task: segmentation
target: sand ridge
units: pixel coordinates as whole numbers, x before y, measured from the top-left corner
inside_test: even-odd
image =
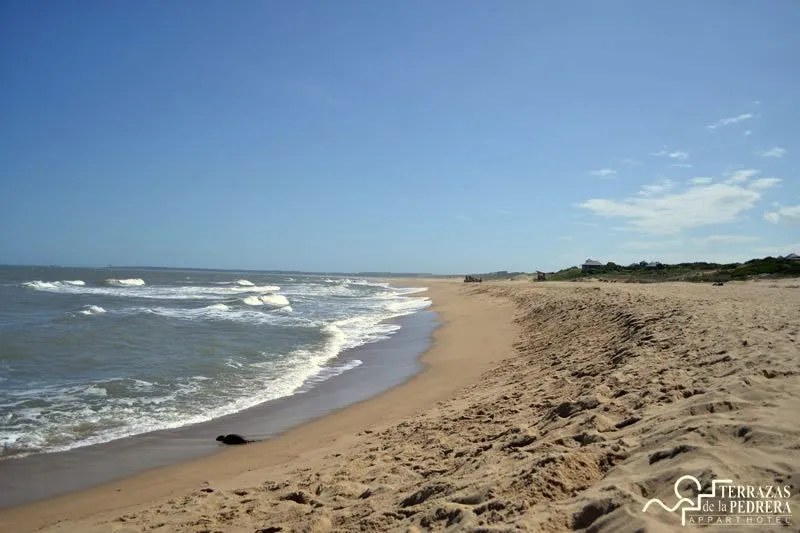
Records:
[[[58,523],[46,531],[451,531],[675,531],[681,527],[676,516],[659,510],[640,512],[648,498],[674,499],[673,482],[686,473],[697,475],[706,486],[714,478],[730,478],[747,484],[792,485],[792,509],[800,508],[800,462],[800,287],[797,283],[763,281],[712,286],[695,284],[503,283],[445,287],[443,316],[452,315],[451,337],[439,338],[438,348],[449,373],[457,373],[460,354],[451,343],[471,329],[473,348],[499,350],[477,377],[411,414],[364,419],[363,427],[343,441],[321,445],[316,456],[294,457],[281,464],[185,488],[170,497],[84,519]],[[502,315],[510,304],[515,312],[515,327],[496,331],[489,317]],[[370,404],[399,400],[390,393]]]

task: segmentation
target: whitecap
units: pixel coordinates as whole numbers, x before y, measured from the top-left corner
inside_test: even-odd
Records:
[[[58,288],[57,282],[32,281],[28,282],[23,282],[22,286],[33,289],[38,290],[53,290]]]
[[[254,286],[254,283],[248,280],[244,279],[241,279],[234,282],[236,285],[245,287]]]
[[[255,306],[263,305],[264,302],[257,296],[250,296],[240,300],[244,303],[248,305]]]
[[[66,289],[70,287],[75,287],[84,286],[85,282],[81,280],[69,280],[48,282],[39,280],[22,283],[22,286],[37,290],[53,290]]]
[[[260,299],[264,304],[270,305],[276,307],[282,307],[289,306],[290,302],[285,296],[278,294],[271,294],[269,295],[261,296]]]
[[[139,278],[123,279],[112,279],[114,278],[105,280],[106,284],[113,286],[126,287],[141,286],[145,286],[145,281]]]
[[[99,306],[93,305],[88,305],[83,307],[84,308],[77,312],[81,314],[86,315],[95,315],[99,314],[106,313],[105,309]]]

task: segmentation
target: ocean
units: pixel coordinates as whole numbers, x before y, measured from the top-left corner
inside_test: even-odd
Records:
[[[38,454],[63,451],[155,431],[181,427],[237,413],[272,400],[301,395],[360,366],[364,362],[356,357],[341,357],[346,351],[390,338],[403,326],[396,318],[414,314],[430,305],[428,298],[412,296],[425,288],[400,288],[364,279],[303,275],[281,275],[250,272],[144,269],[130,270],[45,267],[0,267],[0,461]]]

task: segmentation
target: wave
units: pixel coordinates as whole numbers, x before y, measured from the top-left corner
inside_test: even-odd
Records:
[[[278,294],[268,294],[270,295],[258,296],[251,296],[241,299],[242,303],[252,306],[256,306],[267,305],[275,307],[282,307],[289,306],[290,302],[285,296]]]
[[[241,294],[271,294],[279,291],[280,287],[271,285],[259,286],[193,286],[189,285],[173,286],[145,286],[143,280],[139,279],[129,280],[106,280],[106,286],[86,286],[82,281],[79,285],[76,281],[65,282],[59,281],[55,282],[35,281],[25,282],[21,286],[32,289],[49,292],[72,294],[85,294],[105,296],[171,300],[217,300],[227,297],[234,297]]]
[[[201,320],[247,323],[255,325],[271,325],[290,328],[294,327],[309,328],[320,328],[320,323],[306,317],[293,315],[290,306],[278,308],[274,312],[255,306],[236,307],[230,304],[219,303],[204,307],[188,309],[184,308],[158,307],[145,307],[129,308],[119,313],[136,314],[148,314],[170,319],[194,321]]]
[[[221,290],[213,288],[209,288],[205,292],[225,291],[235,293],[258,292],[276,292],[280,290],[280,286],[274,286],[270,285],[264,286],[259,286],[251,285],[249,286],[239,286],[226,288]]]
[[[93,305],[85,305],[81,310],[77,312],[84,315],[94,315],[106,313],[105,309],[99,306]]]
[[[126,287],[140,286],[144,286],[145,284],[144,280],[137,278],[132,278],[130,279],[109,279],[105,280],[106,284],[111,286]]]
[[[241,300],[244,304],[254,306],[258,306],[263,305],[263,302],[260,297],[256,296],[251,296],[244,298]]]
[[[272,294],[268,295],[262,296],[260,298],[263,303],[276,307],[282,307],[289,306],[290,302],[285,296],[278,294]]]
[[[234,282],[235,285],[241,286],[245,287],[254,286],[254,282],[253,284],[250,280],[241,279]]]
[[[61,288],[78,287],[85,286],[85,282],[81,280],[70,280],[47,282],[38,280],[36,281],[31,281],[22,283],[22,286],[37,290],[57,290]]]

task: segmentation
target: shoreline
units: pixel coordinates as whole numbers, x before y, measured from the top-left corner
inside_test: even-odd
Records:
[[[408,379],[420,370],[418,360],[430,344],[432,333],[438,324],[434,313],[424,309],[409,315],[388,319],[402,328],[387,339],[346,350],[336,357],[340,364],[358,359],[363,363],[350,370],[320,382],[306,383],[292,395],[279,398],[230,414],[194,424],[133,435],[98,444],[0,461],[0,478],[17,479],[13,492],[0,487],[0,510],[36,502],[120,480],[152,469],[212,456],[224,450],[214,439],[219,434],[236,433],[257,441],[269,439],[331,412],[370,398]]]
[[[418,360],[422,369],[408,379],[376,395],[303,423],[265,441],[251,444],[246,447],[224,449],[211,455],[156,468],[94,487],[0,510],[0,529],[19,531],[35,530],[66,519],[70,521],[112,513],[210,483],[220,484],[221,479],[236,483],[257,471],[264,476],[266,469],[277,475],[291,462],[303,457],[307,460],[319,459],[319,455],[352,442],[362,430],[378,425],[389,424],[444,399],[458,387],[477,379],[495,357],[474,357],[475,366],[463,368],[461,359],[453,356],[452,342],[472,353],[476,342],[481,345],[476,324],[489,320],[508,333],[501,343],[490,343],[504,349],[499,352],[505,355],[514,337],[513,314],[511,306],[491,302],[490,309],[503,311],[491,317],[459,310],[457,294],[463,284],[453,281],[392,279],[391,283],[403,286],[426,285],[428,290],[418,295],[433,300],[427,311],[438,314],[441,325],[433,332],[431,344]],[[465,327],[475,332],[464,339]],[[452,331],[455,323],[464,322],[459,329]],[[498,338],[492,334],[490,341]]]

